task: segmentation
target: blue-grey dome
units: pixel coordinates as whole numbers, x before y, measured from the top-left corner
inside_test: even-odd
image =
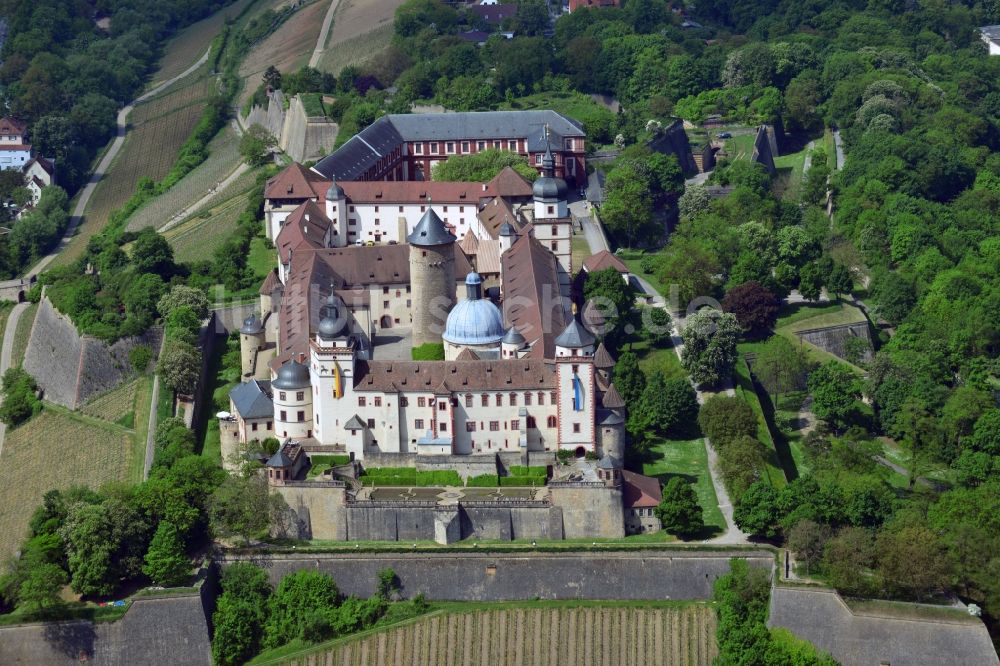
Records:
[[[293,360],[289,360],[282,365],[278,370],[276,379],[271,383],[272,387],[285,390],[306,388],[310,386],[310,375],[308,367]]]
[[[515,345],[519,348],[525,344],[526,340],[522,334],[514,327],[512,326],[506,333],[502,341],[504,344]]]
[[[327,189],[325,198],[329,201],[335,201],[344,198],[345,194],[343,189],[337,183],[334,178],[329,188]]]
[[[240,332],[244,334],[253,335],[258,334],[263,331],[263,324],[262,322],[255,312],[249,315],[243,322]]]
[[[481,298],[481,278],[476,272],[470,272],[465,279],[469,297],[454,306],[448,316],[445,330],[442,337],[447,342],[460,345],[477,345],[498,344],[505,334],[501,311],[492,301]]]

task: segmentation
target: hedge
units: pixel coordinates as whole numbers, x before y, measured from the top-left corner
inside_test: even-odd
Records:
[[[512,476],[519,476],[538,477],[547,478],[547,468],[544,466],[511,466],[510,471]]]
[[[366,469],[361,478],[362,482],[371,485],[402,485],[423,487],[446,486],[459,486],[463,485],[460,475],[455,470],[425,471],[420,471],[410,468],[372,468]]]
[[[466,486],[471,487],[495,487],[499,486],[499,478],[497,474],[484,474],[468,478],[466,482]]]
[[[350,463],[350,455],[310,455],[310,461],[313,466],[323,465],[327,465],[331,467],[345,465]]]
[[[499,484],[501,487],[518,486],[540,486],[545,485],[545,478],[540,478],[536,476],[508,476],[508,477],[499,477]]]

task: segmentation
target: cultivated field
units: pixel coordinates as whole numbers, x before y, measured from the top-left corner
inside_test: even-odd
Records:
[[[85,485],[96,488],[109,481],[138,480],[130,477],[134,453],[133,439],[128,430],[60,410],[47,408],[24,425],[7,432],[0,458],[0,562],[12,555],[25,534],[32,513],[42,500],[44,493],[53,488],[65,489],[75,485]]]
[[[306,656],[288,659],[284,663],[298,666],[329,665],[343,666],[420,665],[447,666],[516,664],[520,666],[566,665],[643,666],[650,664],[688,665],[709,665],[717,652],[715,637],[716,617],[710,605],[697,605],[652,608],[590,605],[580,608],[510,608],[434,614],[412,623],[338,643],[332,647]]]
[[[336,74],[345,66],[361,64],[377,54],[389,45],[393,32],[394,11],[402,4],[402,0],[340,0],[325,49],[317,68]]]
[[[79,411],[84,414],[105,420],[114,423],[121,421],[134,414],[135,410],[136,397],[140,379],[135,379],[120,386],[96,398],[80,408]]]
[[[149,86],[153,88],[160,82],[165,81],[181,73],[197,60],[208,48],[212,40],[219,32],[228,18],[236,16],[248,6],[259,0],[239,0],[206,18],[187,27],[167,43],[158,70]]]
[[[245,79],[245,86],[239,101],[240,106],[254,91],[261,82],[263,73],[271,64],[283,72],[295,71],[307,63],[316,43],[321,29],[324,16],[329,6],[329,0],[319,0],[298,10],[272,34],[252,49],[240,67],[240,76]]]
[[[98,184],[76,235],[68,247],[54,261],[54,265],[67,265],[79,258],[85,250],[87,242],[103,228],[112,212],[123,205],[134,194],[139,179],[147,177],[155,181],[162,179],[174,164],[181,145],[186,141],[202,113],[205,101],[215,85],[215,80],[207,75],[207,70],[202,70],[170,88],[166,92],[135,108],[130,117],[130,129],[124,144],[105,177]]]
[[[237,227],[237,220],[246,207],[250,192],[244,192],[204,212],[205,217],[198,215],[192,217],[183,223],[162,233],[173,248],[176,260],[184,262],[210,259],[215,249],[224,243]],[[253,175],[248,173],[251,187],[253,183]]]
[[[363,33],[346,37],[335,45],[328,47],[321,57],[318,68],[324,71],[328,71],[336,75],[345,67],[351,65],[360,65],[369,60],[389,46],[393,33],[393,24],[389,22]]]
[[[142,207],[130,217],[127,226],[129,231],[136,231],[146,227],[162,228],[177,213],[193,214],[197,212],[186,210],[194,203],[200,200],[213,187],[232,173],[239,165],[241,160],[238,149],[240,141],[231,125],[227,125],[209,144],[209,157],[166,192]],[[215,194],[208,205],[213,206],[247,189],[244,177],[231,184],[224,190]],[[253,176],[249,175],[249,182],[253,183]]]

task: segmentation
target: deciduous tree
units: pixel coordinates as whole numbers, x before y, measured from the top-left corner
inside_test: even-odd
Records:
[[[682,364],[697,384],[714,385],[731,375],[737,357],[736,346],[740,332],[740,325],[734,315],[705,308],[688,318],[682,335],[685,345],[682,357]]]
[[[778,298],[770,291],[758,282],[751,281],[729,290],[722,302],[723,311],[735,314],[737,320],[747,335],[753,338],[763,336],[774,327],[780,305]]]

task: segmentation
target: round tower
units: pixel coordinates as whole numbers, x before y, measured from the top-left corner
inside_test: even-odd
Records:
[[[501,357],[505,359],[518,357],[518,353],[526,348],[527,344],[526,340],[523,336],[513,325],[506,333],[501,341]]]
[[[309,368],[305,365],[294,360],[290,360],[281,365],[271,383],[275,425],[274,430],[276,436],[280,439],[292,438],[297,439],[309,438],[313,436],[313,411],[311,378]]]
[[[241,371],[244,377],[255,375],[256,371],[255,365],[258,351],[265,345],[265,334],[263,322],[254,311],[245,319],[240,329]]]
[[[610,383],[601,398],[602,409],[597,411],[597,433],[602,455],[609,455],[619,460],[625,460],[625,423],[624,412],[626,405],[613,383]]]
[[[447,315],[455,302],[455,251],[454,244],[457,240],[430,206],[407,238],[410,248],[409,256],[413,306],[412,343],[414,347],[429,343],[440,344]]]

